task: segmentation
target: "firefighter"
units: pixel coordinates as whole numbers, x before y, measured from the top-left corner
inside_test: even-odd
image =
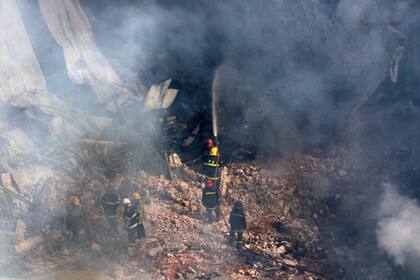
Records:
[[[204,175],[213,180],[217,180],[219,179],[220,167],[220,159],[219,150],[217,146],[212,142],[208,141],[208,145],[214,145],[210,147],[209,148],[208,154],[206,157],[204,163]]]
[[[136,207],[138,215],[139,223],[138,229],[137,232],[137,240],[140,240],[144,238],[145,236],[145,230],[144,226],[145,218],[144,204],[142,196],[140,192],[134,192],[133,194],[134,206]]]
[[[80,198],[77,196],[73,196],[70,201],[70,205],[67,210],[66,221],[66,225],[67,229],[71,232],[72,236],[71,238],[74,243],[75,241],[75,243],[79,242],[79,238],[80,232],[83,226],[83,213],[82,211]]]
[[[236,201],[233,207],[229,217],[230,231],[229,236],[230,240],[234,242],[237,241],[238,245],[242,242],[243,238],[243,233],[246,228],[246,219],[242,203],[240,201]]]
[[[103,196],[102,197],[101,202],[104,212],[109,224],[110,230],[115,233],[117,230],[118,225],[117,218],[117,212],[120,202],[119,203],[119,198],[115,191],[114,191],[112,187],[109,186],[107,190]]]
[[[139,231],[139,223],[140,225],[139,216],[136,208],[128,197],[123,199],[124,209],[124,213],[123,215],[126,222],[127,228],[128,241],[130,246],[134,246],[136,241],[136,240],[140,234]]]
[[[214,220],[214,216],[216,216],[216,220],[217,222],[220,218],[219,198],[219,194],[218,190],[215,186],[215,184],[214,180],[210,179],[207,179],[205,187],[203,189],[202,198],[202,202],[207,211],[207,222],[211,224]]]

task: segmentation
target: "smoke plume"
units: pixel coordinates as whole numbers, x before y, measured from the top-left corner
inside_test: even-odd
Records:
[[[388,184],[383,184],[384,193],[379,208],[379,220],[377,228],[377,235],[380,248],[384,249],[394,260],[397,265],[404,265],[417,263],[420,259],[420,245],[419,241],[420,223],[420,206],[418,201],[402,195],[399,193],[395,186]]]

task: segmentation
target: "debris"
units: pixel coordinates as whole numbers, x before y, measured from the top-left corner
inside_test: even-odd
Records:
[[[92,243],[91,248],[93,251],[100,252],[102,249],[100,245],[96,243]]]
[[[162,251],[162,247],[160,246],[153,248],[148,251],[148,255],[151,257],[156,257],[158,254],[159,253]]]
[[[338,171],[338,173],[340,177],[344,177],[347,176],[347,172],[345,170],[341,169]]]
[[[50,273],[44,274],[42,275],[25,277],[26,280],[52,280],[56,279],[65,280],[93,280],[91,279],[100,280],[113,280],[110,277],[102,273],[95,272],[81,271],[59,271],[57,272]]]
[[[33,249],[43,241],[41,236],[39,235],[38,235],[22,241],[15,245],[15,250],[17,254],[24,254],[24,253]]]
[[[171,106],[176,97],[179,91],[170,87],[172,81],[173,80],[169,79],[161,83],[152,85],[149,90],[145,99],[144,104],[145,108],[152,109],[165,109]]]
[[[16,231],[15,229],[16,236],[19,241],[23,241],[25,239],[26,227],[26,226],[22,219],[18,219],[16,223]]]

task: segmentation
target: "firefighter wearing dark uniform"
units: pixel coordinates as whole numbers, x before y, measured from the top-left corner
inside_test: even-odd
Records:
[[[108,189],[102,197],[101,202],[103,209],[104,209],[104,213],[108,221],[110,228],[111,232],[116,232],[118,224],[117,219],[117,212],[119,204],[119,198],[117,194],[110,188],[108,188]]]
[[[214,216],[216,216],[216,220],[217,222],[220,218],[219,197],[219,192],[217,188],[215,187],[214,182],[212,179],[207,179],[206,184],[203,190],[202,195],[202,202],[207,211],[207,222],[211,224],[214,220]]]
[[[66,218],[66,225],[67,229],[71,232],[72,236],[71,238],[73,242],[77,243],[79,240],[80,231],[82,230],[83,224],[83,212],[81,206],[80,198],[76,196],[71,197],[71,201],[70,205],[67,209]]]
[[[145,218],[144,204],[141,193],[139,192],[134,192],[133,194],[134,206],[137,210],[139,222],[139,224],[137,232],[137,240],[140,240],[144,238],[146,234],[145,235],[145,230],[144,226]]]
[[[136,206],[127,198],[126,198],[122,201],[125,206],[124,213],[123,215],[126,222],[128,239],[129,245],[133,246],[141,233],[139,231],[139,226],[140,222],[139,217]]]
[[[246,219],[242,203],[238,201],[236,202],[235,202],[229,217],[230,231],[229,236],[232,242],[233,241],[237,241],[238,243],[242,242],[243,237],[243,233],[246,228]]]
[[[207,157],[205,158],[203,170],[204,175],[213,180],[217,180],[219,179],[220,167],[220,161],[219,150],[217,146],[209,147],[209,151]]]

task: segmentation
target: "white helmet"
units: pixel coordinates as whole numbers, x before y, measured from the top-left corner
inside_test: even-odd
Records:
[[[122,204],[124,205],[131,204],[131,202],[129,198],[125,198],[122,200]]]

